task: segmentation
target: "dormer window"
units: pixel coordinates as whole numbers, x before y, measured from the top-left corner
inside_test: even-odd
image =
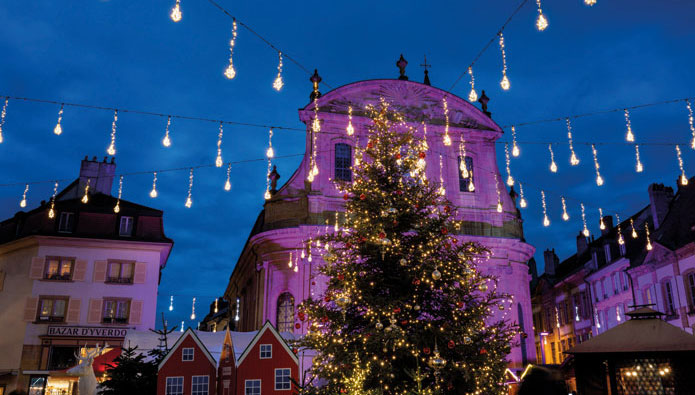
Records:
[[[72,233],[74,228],[74,213],[68,212],[61,212],[59,219],[58,232],[67,233]]]
[[[126,216],[122,216],[120,219],[119,234],[121,236],[130,236],[132,235],[133,225],[133,217]]]

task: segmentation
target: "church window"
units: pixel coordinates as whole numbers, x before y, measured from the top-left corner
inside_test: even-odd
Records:
[[[279,296],[277,306],[277,328],[279,332],[293,332],[294,316],[294,298],[289,292],[285,292]]]
[[[461,170],[461,156],[458,156],[457,169],[458,176],[459,182],[459,190],[462,192],[472,192],[469,190],[469,186],[472,182],[475,187],[473,172],[473,159],[467,155],[465,158],[465,165],[468,172],[468,177],[466,178],[463,177],[463,173]]]
[[[352,150],[350,145],[343,143],[336,143],[335,146],[335,180],[348,181],[348,182],[352,181],[351,163],[352,161]]]

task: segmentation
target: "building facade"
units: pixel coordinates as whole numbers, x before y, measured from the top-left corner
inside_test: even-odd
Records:
[[[659,184],[649,185],[648,192],[649,204],[619,224],[614,225],[612,216],[604,217],[599,225],[601,233],[599,237],[588,237],[581,232],[577,237],[577,253],[560,262],[553,250],[546,250],[544,255],[545,267],[544,273],[532,281],[533,323],[536,330],[535,343],[540,363],[561,364],[569,348],[624,322],[627,314],[635,306],[647,305],[664,314],[666,321],[691,333],[695,324],[695,188],[692,180],[685,186],[679,185],[675,195],[673,188]]]
[[[323,259],[319,256],[304,256],[300,253],[305,240],[330,231],[344,219],[344,201],[335,180],[351,181],[355,147],[366,145],[370,120],[364,109],[367,104],[377,105],[382,98],[394,109],[404,115],[406,122],[418,128],[419,137],[428,139],[429,151],[427,157],[427,177],[432,180],[442,180],[448,198],[456,207],[462,226],[457,232],[460,240],[479,242],[492,252],[490,260],[481,264],[481,270],[499,277],[498,291],[511,294],[514,298],[514,307],[495,314],[521,326],[524,333],[516,340],[509,358],[511,368],[521,368],[528,362],[536,360],[534,346],[525,339],[532,334],[531,307],[528,285],[529,277],[527,263],[535,249],[524,241],[521,219],[513,198],[507,192],[497,166],[494,142],[504,133],[487,112],[482,111],[467,101],[425,84],[400,79],[361,81],[344,86],[319,97],[316,101],[299,110],[299,117],[307,126],[306,153],[299,167],[279,190],[273,190],[254,226],[232,273],[225,295],[233,311],[238,313],[238,330],[257,330],[267,320],[277,326],[280,332],[305,333],[307,323],[297,319],[297,305],[307,298],[320,296],[327,285],[316,269]],[[449,134],[453,143],[448,146],[442,142],[446,121],[442,103],[446,95],[448,107]],[[312,182],[306,181],[313,146],[319,173]],[[460,160],[465,160],[473,176],[464,179],[459,169]],[[313,141],[311,128],[316,112],[321,126]],[[465,159],[460,157],[459,144],[463,138],[466,145]],[[354,129],[354,134],[345,133],[349,118]],[[311,365],[310,357],[301,363],[305,368]],[[497,211],[498,197],[503,207],[501,212]],[[274,172],[271,176],[274,181],[280,176]]]
[[[0,387],[8,391],[19,389],[34,395],[58,393],[73,394],[77,378],[67,376],[63,370],[76,364],[75,354],[80,348],[108,344],[105,353],[120,347],[128,330],[155,328],[157,292],[161,270],[165,267],[173,242],[164,235],[161,211],[120,200],[118,213],[113,212],[118,200],[110,195],[116,163],[86,159],[81,162],[80,177],[57,194],[54,202],[43,202],[34,210],[17,212],[13,218],[0,222],[0,276],[4,281],[0,288],[0,326],[4,329],[0,341]]]

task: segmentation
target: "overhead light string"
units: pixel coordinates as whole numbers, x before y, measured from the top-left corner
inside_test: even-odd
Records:
[[[478,100],[478,96],[476,91],[475,90],[475,80],[472,67],[471,65],[468,69],[468,73],[470,76],[470,85],[471,89],[469,93],[468,98],[469,102],[473,103],[477,101]]]
[[[510,160],[509,147],[507,143],[505,143],[505,155],[507,178],[507,185],[511,188],[514,184],[514,180],[511,174],[510,167]]]
[[[460,159],[459,168],[462,178],[468,179],[470,175],[467,167],[466,160],[466,154],[465,141],[463,135],[461,135],[461,139],[459,145],[459,155]],[[469,183],[472,184],[472,182]]]
[[[692,136],[691,144],[691,148],[695,150],[695,123],[694,118],[693,111],[690,100],[689,99],[685,99],[686,105],[688,112],[688,120],[689,126]]]
[[[264,200],[268,200],[271,198],[270,187],[271,162],[274,155],[274,151],[272,145],[273,128],[269,129],[269,133],[268,148],[266,152],[267,162],[266,188],[264,195]]]
[[[122,195],[123,183],[123,176],[122,174],[119,178],[119,185],[117,202],[114,208],[114,213],[119,213],[120,211],[120,203]]]
[[[62,133],[62,124],[61,126],[64,108],[64,104],[61,104],[58,115],[57,123],[53,131],[55,135],[61,135]]]
[[[572,128],[570,118],[566,118],[566,122],[568,135],[568,140],[570,152],[571,153],[570,162],[571,165],[574,166],[578,165],[580,161],[579,160],[576,155],[573,145]]]
[[[584,0],[584,3],[589,6],[592,6],[596,4],[597,0]]]
[[[451,139],[448,132],[449,132],[449,113],[448,104],[445,96],[442,100],[445,120],[445,129],[444,133],[443,142],[445,146],[450,146],[451,144]]]
[[[352,112],[353,110],[351,105],[348,105],[348,124],[346,128],[346,131],[348,136],[352,136],[354,133],[354,128],[352,124]]]
[[[569,216],[567,210],[567,208],[565,198],[564,196],[561,197],[562,207],[563,211],[562,218],[564,221],[568,221],[570,217]]]
[[[189,184],[187,198],[185,202],[185,207],[190,208],[192,205],[192,190],[194,178],[194,171],[193,167],[190,168],[189,177]]]
[[[681,185],[684,186],[688,185],[688,179],[686,175],[684,170],[684,166],[681,151],[679,145],[676,145],[675,148],[677,154],[677,158],[680,171],[681,171],[680,182]]]
[[[501,54],[503,66],[502,71],[503,77],[500,83],[501,88],[506,91],[510,89],[510,82],[507,76],[507,67],[506,54],[504,38],[502,31],[500,31],[498,35],[499,35],[499,43]]]
[[[228,165],[226,175],[226,180],[224,186],[224,190],[226,191],[230,191],[231,189],[231,183],[230,179],[231,167],[232,166],[231,161]]]
[[[225,70],[224,74],[226,78],[231,79],[235,78],[236,74],[236,71],[233,64],[233,53],[236,39],[237,35],[237,23],[236,18],[233,18],[232,25],[232,36],[230,40],[229,49],[230,53],[228,66]]]
[[[149,194],[149,195],[151,198],[155,198],[158,196],[158,192],[156,188],[157,186],[157,171],[153,172],[153,179],[152,188]]]
[[[650,233],[649,231],[648,222],[645,221],[645,228],[647,245],[646,246],[647,251],[649,251],[653,249],[650,238]]]
[[[643,172],[643,164],[641,163],[640,156],[639,145],[635,144],[636,164],[636,172],[639,173]]]
[[[596,182],[597,186],[601,186],[605,183],[600,173],[599,168],[600,168],[599,163],[597,157],[597,151],[594,144],[591,145],[596,174]]]
[[[628,109],[624,109],[624,113],[626,124],[626,141],[630,142],[634,142],[635,138],[631,127],[630,114]]]
[[[615,214],[616,218],[617,224],[618,244],[623,245],[624,245],[625,242],[623,237],[622,234],[620,218],[618,214],[617,213]]]
[[[166,126],[165,135],[162,141],[163,146],[166,147],[171,147],[170,130],[171,118],[170,114],[167,118],[167,122]]]
[[[282,77],[283,59],[282,54],[283,53],[278,51],[278,55],[279,59],[277,68],[278,72],[276,77],[273,83],[273,87],[276,91],[280,91],[284,85],[283,79]]]
[[[494,179],[497,197],[497,212],[502,213],[503,211],[503,207],[501,199],[501,194],[500,190],[498,177],[496,172],[494,172]]]
[[[546,18],[543,13],[541,5],[541,0],[536,0],[538,12],[538,18],[537,16],[536,26],[539,31],[544,31],[548,26],[548,22]]]
[[[441,153],[439,156],[439,181],[440,183],[438,191],[440,195],[444,196],[446,194],[446,190],[444,186],[443,173],[443,161]]]
[[[54,188],[50,203],[50,209],[49,207],[48,217],[52,219],[55,217],[55,209],[54,211],[55,205],[55,201],[57,193],[58,184],[57,180],[54,185]]]
[[[550,155],[551,161],[550,165],[549,167],[551,172],[556,173],[558,169],[556,163],[554,159],[554,153],[552,148],[552,144],[549,144],[548,147]]]
[[[523,186],[521,182],[519,182],[520,192],[520,203],[519,201],[520,208],[526,208],[527,206],[527,202],[524,196]]]
[[[581,213],[583,225],[583,229],[582,232],[585,237],[589,237],[590,235],[590,233],[587,227],[586,216],[585,211],[585,207],[583,203],[580,203],[581,209]]]
[[[9,97],[5,97],[5,99],[3,107],[1,112],[0,113],[0,143],[4,142],[3,141],[3,132],[2,134],[4,124],[5,122],[7,112],[7,108],[9,101]]]
[[[169,311],[173,311],[174,307],[173,306],[174,296],[172,295],[171,294],[170,299]]]
[[[517,158],[520,154],[520,150],[517,144],[516,133],[516,129],[514,125],[511,126],[512,138],[512,156]]]
[[[171,9],[170,17],[172,21],[177,22],[181,21],[182,17],[182,13],[180,7],[180,0],[176,0],[175,6]]]
[[[90,185],[91,179],[88,178],[85,187],[83,196],[81,200],[83,204],[84,204],[88,203],[89,197],[88,198],[88,193]]]
[[[22,197],[22,198],[20,201],[19,205],[21,208],[25,208],[27,206],[27,202],[26,198],[29,188],[29,184],[26,184]]]
[[[112,123],[112,128],[110,138],[110,144],[107,149],[107,153],[112,156],[116,154],[115,141],[116,143],[116,135],[118,116],[118,109],[114,109],[114,115]]]
[[[221,145],[222,147],[223,131],[223,123],[221,120],[219,124],[219,129],[217,145],[217,154],[215,164],[216,167],[222,167],[223,163],[222,154],[222,150]]]
[[[600,230],[605,230],[606,228],[603,218],[603,213],[602,208],[599,207],[598,209],[599,211],[599,219],[600,217],[599,226]]]
[[[638,236],[638,235],[635,228],[634,223],[634,219],[632,218],[630,218],[631,232],[631,237],[636,239]]]
[[[550,221],[547,214],[547,210],[545,194],[544,190],[541,190],[542,205],[543,211],[543,225],[544,227],[548,227],[550,225]]]
[[[307,179],[311,184],[319,171],[316,162],[316,148],[317,134],[320,132],[321,128],[319,117],[318,96],[317,94],[314,98],[314,117],[312,122],[311,131],[311,154],[309,163],[309,167]]]
[[[192,312],[190,318],[191,320],[195,320],[196,318],[195,310],[196,304],[196,299],[194,296],[192,299]]]

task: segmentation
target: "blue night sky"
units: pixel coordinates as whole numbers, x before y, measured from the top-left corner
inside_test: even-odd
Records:
[[[0,94],[301,128],[296,109],[307,105],[310,89],[309,76],[286,59],[283,92],[272,90],[278,54],[240,26],[235,51],[236,79],[229,81],[222,76],[228,57],[231,20],[206,1],[182,0],[183,20],[176,25],[167,16],[175,0],[133,1],[4,1],[0,6]],[[599,0],[595,7],[586,7],[581,0],[543,1],[550,27],[542,33],[535,29],[536,7],[530,0],[505,30],[511,91],[500,90],[501,62],[496,42],[475,65],[476,87],[487,91],[494,120],[503,125],[692,96],[695,92],[692,17],[695,13],[695,1]],[[232,13],[310,69],[318,68],[325,82],[335,87],[360,80],[397,77],[395,62],[401,52],[411,62],[406,74],[421,82],[423,54],[433,66],[430,75],[433,85],[447,90],[520,2],[508,0],[476,1],[269,2],[220,0]],[[590,147],[580,142],[623,142],[626,129],[622,112],[577,119],[573,123],[579,166],[570,169],[564,121],[517,127],[519,142],[562,142],[554,147],[559,173],[550,174],[547,144],[520,144],[523,155],[512,160],[512,174],[523,182],[530,207],[524,211],[526,239],[536,248],[540,264],[543,249],[555,247],[562,260],[573,253],[581,224],[578,201],[585,201],[591,232],[598,232],[598,207],[627,216],[648,203],[647,186],[654,181],[674,186],[679,171],[673,146],[641,146],[645,173],[634,173],[634,147],[619,144],[597,146],[605,186],[596,187]],[[165,231],[176,242],[161,281],[158,309],[167,310],[169,295],[175,293],[175,310],[166,319],[177,324],[190,314],[191,296],[198,296],[197,312],[201,319],[213,297],[222,293],[252,225],[262,207],[266,165],[259,161],[233,167],[231,192],[223,192],[225,169],[201,169],[196,176],[191,210],[184,207],[188,183],[188,171],[159,174],[159,199],[150,200],[151,175],[125,177],[123,198],[165,211]],[[65,107],[62,136],[52,134],[59,106],[10,101],[0,151],[0,184],[42,180],[75,178],[84,155],[104,157],[113,118],[111,112]],[[171,128],[172,146],[167,149],[160,144],[167,119],[124,113],[118,118],[117,172],[147,171],[212,163],[216,154],[217,124],[174,119]],[[632,126],[638,142],[682,142],[687,175],[695,173],[695,152],[686,145],[691,139],[684,102],[633,110]],[[223,147],[225,161],[263,158],[267,142],[267,129],[227,125]],[[303,153],[303,132],[277,131],[273,142],[278,156]],[[24,185],[0,186],[0,219],[15,213]],[[51,195],[51,183],[33,186],[29,193],[30,208]],[[296,169],[300,157],[275,160],[283,182]],[[551,228],[541,226],[540,188],[547,190]],[[571,222],[561,222],[560,193],[567,196]],[[467,98],[469,81],[465,77],[453,92]],[[504,156],[502,145],[498,146],[499,165],[504,175]]]

